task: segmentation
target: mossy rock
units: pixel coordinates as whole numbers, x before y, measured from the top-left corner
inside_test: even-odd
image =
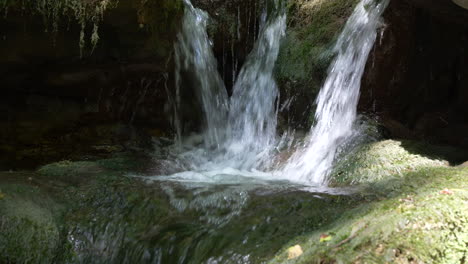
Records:
[[[392,177],[403,177],[405,173],[428,167],[440,167],[447,166],[449,162],[442,159],[444,157],[428,156],[414,150],[417,148],[424,148],[424,144],[410,141],[385,140],[364,145],[346,156],[337,163],[330,177],[331,181],[333,185],[345,185],[367,183],[375,183],[384,179],[388,179]],[[425,148],[431,148],[428,144]]]
[[[62,207],[56,203],[46,194],[37,187],[26,184],[1,184],[0,187],[3,197],[0,201],[0,263],[51,263],[55,260],[65,257],[66,253],[65,249],[68,244],[63,238],[58,220],[62,210]]]
[[[103,168],[100,167],[96,162],[84,161],[78,161],[74,162],[66,160],[67,161],[62,161],[46,165],[41,167],[38,171],[38,173],[44,175],[51,176],[63,179],[67,177],[74,177],[82,175],[87,175],[101,173],[103,172]]]
[[[67,160],[53,163],[40,167],[37,172],[41,175],[54,181],[59,181],[76,184],[86,183],[90,180],[97,180],[111,178],[116,175],[124,174],[125,172],[137,170],[144,162],[144,158],[138,158],[127,153],[121,153],[119,154],[107,159],[102,159],[95,161],[69,161]]]
[[[293,0],[288,3],[289,9],[288,21],[289,27],[286,38],[281,48],[277,68],[277,77],[280,79],[289,79],[302,82],[312,80],[315,72],[317,76],[323,75],[319,79],[323,79],[329,64],[333,56],[331,49],[335,41],[346,21],[357,3],[357,0],[333,0],[329,1],[317,0],[311,1]]]
[[[347,20],[357,3],[357,0],[314,0],[310,1],[300,0],[290,0],[288,3],[288,28],[286,36],[282,43],[275,70],[275,75],[277,79],[284,98],[296,97],[289,111],[296,113],[296,115],[307,115],[302,121],[298,121],[301,126],[310,127],[313,121],[313,115],[314,109],[309,107],[314,101],[327,75],[328,68],[334,56],[333,47],[335,42]]]
[[[406,172],[399,181],[397,188],[392,191],[386,181],[381,181],[381,186],[388,189],[384,192],[391,195],[384,200],[362,205],[346,213],[335,223],[310,234],[292,240],[270,263],[464,263],[467,255],[468,229],[468,170],[457,168],[426,168],[413,172]],[[295,259],[287,260],[288,254],[287,249],[293,245],[300,245],[305,253]],[[323,236],[331,236],[328,241],[320,241]]]
[[[123,153],[107,159],[104,159],[97,161],[97,164],[106,170],[124,172],[129,171],[136,170],[142,165],[144,158],[139,159],[139,158],[134,155],[126,153]]]

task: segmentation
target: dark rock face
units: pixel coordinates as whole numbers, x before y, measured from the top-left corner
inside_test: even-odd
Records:
[[[422,138],[437,143],[442,143],[468,147],[468,70],[468,11],[461,8],[449,1],[415,1],[393,0],[386,12],[384,31],[369,59],[367,67],[367,72],[364,78],[360,106],[361,111],[370,112],[376,114],[388,129],[392,137],[409,138]]]
[[[114,8],[105,11],[103,20],[99,24],[99,40],[94,50],[88,43],[84,50],[80,50],[80,35],[81,27],[74,17],[65,15],[57,19],[58,30],[54,31],[43,21],[44,17],[32,10],[10,7],[7,16],[0,19],[1,40],[0,59],[1,96],[0,101],[0,150],[2,158],[0,169],[12,169],[20,167],[31,167],[54,160],[71,158],[80,153],[104,153],[125,148],[122,144],[130,140],[134,135],[132,127],[139,127],[150,133],[171,134],[170,119],[166,113],[170,111],[167,98],[173,91],[173,68],[171,60],[173,44],[183,13],[182,1],[167,0],[139,1],[122,1]],[[92,32],[92,28],[87,27],[85,32]]]
[[[252,49],[259,31],[260,23],[260,16],[265,9],[269,0],[194,0],[193,4],[197,7],[208,12],[210,16],[209,34],[213,41],[213,50],[218,62],[218,69],[225,83],[229,93],[232,93],[232,87],[237,76],[248,55]]]
[[[453,23],[464,26],[467,26],[468,16],[468,12],[459,6],[454,3],[453,0],[448,1],[444,0],[434,0],[430,1],[420,0],[404,0],[418,8],[424,9],[425,11],[429,13],[433,16],[441,20],[451,23]]]

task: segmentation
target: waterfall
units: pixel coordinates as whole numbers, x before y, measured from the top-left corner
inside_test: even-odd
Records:
[[[328,76],[317,98],[317,109],[315,115],[315,124],[312,128],[308,141],[305,146],[297,151],[290,159],[281,173],[290,180],[310,184],[326,184],[328,175],[331,169],[337,153],[352,137],[355,131],[353,125],[356,119],[356,114],[362,75],[363,75],[368,56],[375,42],[378,28],[382,14],[388,4],[388,0],[362,0],[357,6],[345,26],[334,48],[337,55],[329,69]]]
[[[275,5],[269,11],[265,10],[262,14],[259,37],[241,69],[238,78],[234,84],[232,97],[228,99],[225,87],[217,70],[216,63],[206,31],[206,26],[208,15],[203,11],[193,7],[189,0],[185,0],[186,7],[182,29],[175,47],[177,91],[181,89],[182,73],[185,80],[189,76],[196,81],[196,91],[202,104],[207,127],[203,133],[204,147],[201,149],[196,146],[179,155],[190,170],[199,171],[215,171],[230,168],[237,170],[250,170],[265,166],[272,159],[268,157],[276,142],[276,130],[278,89],[273,77],[273,70],[278,56],[281,38],[285,35],[286,23],[285,9],[281,1],[272,1]]]
[[[279,93],[273,75],[274,67],[278,56],[281,38],[285,35],[286,23],[286,16],[282,7],[277,3],[276,10],[269,14],[260,31],[259,37],[241,70],[233,88],[233,93],[230,103],[226,146],[227,154],[225,159],[230,161],[233,166],[244,169],[256,168],[267,163],[270,151],[275,144],[277,119],[276,104]],[[266,11],[262,17],[267,17]]]
[[[185,171],[171,176],[177,179],[203,179],[203,181],[225,178],[229,175],[245,175],[283,180],[310,185],[326,185],[328,176],[337,155],[358,133],[354,125],[356,120],[360,86],[368,56],[375,42],[378,28],[381,23],[381,16],[387,5],[389,0],[361,0],[348,20],[334,47],[335,57],[329,69],[327,78],[316,101],[317,107],[314,124],[304,144],[298,148],[281,170],[266,174],[256,170],[270,170],[274,156],[274,151],[279,143],[276,130],[279,93],[273,75],[274,67],[278,56],[281,38],[285,35],[286,25],[285,9],[281,1],[272,1],[276,8],[271,8],[262,14],[259,35],[253,49],[241,69],[233,88],[233,96],[229,98],[216,66],[216,61],[211,50],[211,44],[206,32],[206,27],[208,16],[204,11],[194,8],[188,0],[184,0],[186,7],[182,30],[175,45],[176,61],[176,80],[179,91],[181,83],[181,75],[192,73],[196,91],[202,104],[206,122],[206,128],[203,134],[204,147],[200,148],[194,145],[185,152],[178,155],[177,164],[189,164],[184,166]]]
[[[217,63],[212,50],[212,46],[207,34],[207,29],[208,14],[202,10],[193,7],[189,0],[184,0],[185,8],[181,32],[178,34],[175,46],[176,84],[176,97],[177,98],[176,108],[180,110],[180,91],[182,79],[181,75],[185,73],[191,77],[191,85],[197,91],[196,93],[201,104],[205,120],[204,140],[206,147],[217,146],[224,142],[223,135],[228,108],[228,97],[226,89],[222,80],[217,70]],[[180,121],[177,119],[176,124],[177,133],[180,140],[181,134],[181,128]]]

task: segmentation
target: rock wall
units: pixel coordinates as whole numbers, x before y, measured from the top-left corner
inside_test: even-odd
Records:
[[[385,24],[381,35],[367,65],[367,72],[364,78],[360,106],[360,110],[376,115],[387,129],[390,137],[403,138],[420,138],[436,143],[450,144],[464,147],[468,147],[468,70],[468,11],[463,9],[448,1],[393,0],[385,14]]]
[[[226,1],[220,0],[216,1],[200,0],[194,0],[193,3],[197,7],[207,11],[210,16],[209,34],[213,41],[213,50],[218,62],[218,69],[225,83],[229,93],[232,93],[232,87],[237,76],[248,55],[252,49],[259,32],[260,24],[260,17],[262,13],[269,4],[272,5],[271,0],[234,0]]]
[[[172,91],[173,68],[171,59],[174,41],[183,13],[182,1],[160,0],[145,1],[133,0],[129,1],[119,1],[118,5],[107,8],[99,19],[83,15],[84,22],[71,8],[62,6],[48,6],[41,9],[37,6],[25,4],[0,5],[5,15],[0,18],[0,77],[1,81],[0,112],[0,150],[1,154],[0,169],[12,169],[20,167],[32,167],[52,160],[72,158],[76,155],[93,154],[103,154],[129,147],[124,144],[134,138],[133,126],[142,128],[149,134],[171,134],[167,97]],[[86,3],[102,3],[110,1],[95,1]],[[55,1],[43,1],[51,5]],[[94,32],[95,24],[99,28]]]

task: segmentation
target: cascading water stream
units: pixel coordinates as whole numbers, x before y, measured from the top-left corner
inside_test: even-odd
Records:
[[[273,70],[278,56],[281,38],[285,35],[286,23],[286,16],[281,1],[274,0],[274,8],[270,8],[270,12],[265,11],[262,16],[259,37],[241,70],[233,88],[233,94],[229,101],[227,97],[226,90],[216,69],[216,61],[211,50],[210,42],[206,32],[206,24],[208,17],[204,11],[194,8],[189,1],[185,0],[186,8],[182,30],[175,45],[177,90],[180,89],[183,74],[191,70],[197,83],[197,92],[203,107],[207,127],[203,134],[204,145],[202,149],[196,147],[178,156],[183,158],[185,164],[190,164],[187,169],[198,171],[214,171],[227,169],[244,170],[251,170],[266,166],[271,159],[269,154],[275,145],[276,139],[276,110],[275,103],[278,97],[278,89],[273,77]]]
[[[230,104],[227,134],[227,140],[225,146],[227,152],[223,159],[230,161],[230,166],[242,169],[250,169],[268,165],[270,150],[274,147],[276,140],[276,134],[277,116],[275,102],[279,93],[273,75],[274,66],[278,56],[281,38],[285,35],[286,23],[286,16],[283,9],[277,4],[276,11],[268,15],[264,14],[265,19],[261,29],[259,38],[241,70],[234,86]]]
[[[206,127],[204,131],[204,142],[207,147],[218,146],[224,142],[223,136],[224,128],[224,124],[227,117],[228,105],[228,97],[226,89],[222,80],[217,71],[217,63],[212,50],[212,46],[207,34],[207,29],[208,14],[202,10],[193,7],[189,0],[184,0],[185,10],[181,31],[178,35],[175,47],[176,80],[177,92],[176,98],[180,98],[179,93],[182,81],[181,74],[189,74],[193,83],[191,85],[197,90],[197,94],[201,103],[206,123]],[[180,121],[176,121],[179,139],[180,141],[181,133]],[[180,109],[180,100],[177,100],[177,108]]]
[[[326,184],[328,175],[331,169],[337,153],[353,136],[355,132],[353,125],[356,120],[356,114],[361,82],[368,56],[375,42],[378,28],[381,23],[380,19],[383,12],[388,4],[388,0],[362,0],[357,6],[345,26],[334,48],[337,55],[330,67],[327,79],[317,98],[317,108],[315,116],[316,121],[306,146],[295,153],[290,159],[282,172],[289,180],[310,184]]]
[[[270,173],[258,172],[269,170],[275,157],[273,151],[278,144],[276,129],[278,89],[273,77],[273,70],[278,56],[281,38],[285,35],[286,23],[286,15],[280,1],[274,1],[275,6],[268,14],[264,12],[257,42],[242,68],[234,85],[232,98],[228,98],[220,76],[216,70],[216,63],[206,31],[207,14],[201,10],[194,8],[188,0],[184,0],[186,5],[183,27],[175,47],[176,52],[177,82],[179,88],[182,73],[191,71],[194,75],[200,100],[203,106],[207,127],[203,134],[205,144],[202,148],[195,146],[178,156],[186,165],[183,172],[173,176],[178,179],[191,180],[189,179],[223,181],[223,177],[238,175],[283,180],[309,185],[326,185],[327,178],[337,154],[358,132],[353,126],[355,122],[361,81],[369,53],[374,45],[381,16],[388,4],[388,0],[362,0],[356,7],[340,35],[334,48],[336,56],[329,69],[328,76],[317,99],[316,121],[305,145],[296,151],[281,170]]]

